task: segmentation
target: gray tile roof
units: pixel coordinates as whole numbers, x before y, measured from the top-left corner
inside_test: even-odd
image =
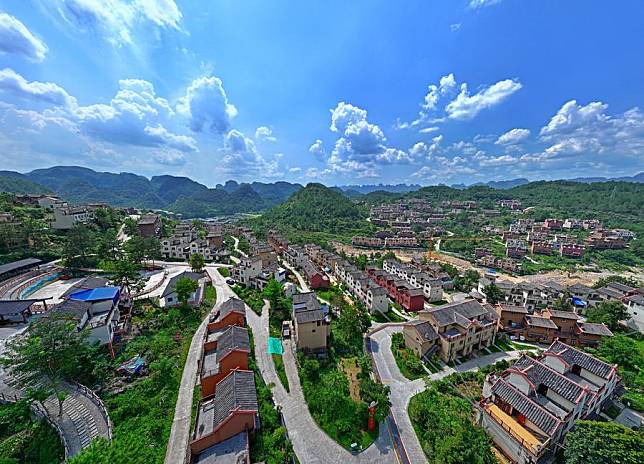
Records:
[[[216,428],[236,409],[258,411],[258,406],[255,385],[254,375],[252,371],[235,370],[217,384],[215,398],[216,408],[214,418],[214,427]]]
[[[580,322],[578,324],[582,332],[588,334],[595,335],[608,336],[612,336],[613,334],[604,324],[598,323]]]
[[[572,365],[576,364],[590,372],[604,379],[608,379],[610,374],[614,367],[590,355],[569,346],[559,341],[555,341],[548,349],[545,353],[555,353],[562,357],[568,364]]]
[[[422,339],[426,341],[430,341],[435,340],[438,336],[434,330],[429,322],[425,321],[416,320],[406,323],[411,327],[420,335]]]
[[[218,357],[220,360],[234,350],[246,351],[250,352],[250,343],[247,329],[236,326],[231,326],[222,332],[217,341],[217,349]]]
[[[574,320],[578,320],[579,316],[575,313],[571,311],[565,311],[555,310],[549,309],[548,311],[553,318],[568,319]]]
[[[478,317],[483,316],[488,319],[495,320],[498,316],[475,300],[468,300],[461,302],[448,304],[428,311],[421,311],[427,314],[435,321],[438,326],[445,326],[456,323],[465,327],[469,326],[471,320],[478,319]]]
[[[171,278],[167,284],[161,296],[162,298],[167,296],[175,291],[177,282],[182,278],[188,278],[192,280],[198,281],[205,276],[203,274],[185,271]]]
[[[240,464],[249,462],[248,433],[245,431],[237,434],[230,438],[208,448],[195,457],[194,464]]]
[[[300,293],[293,295],[293,307],[298,306],[304,304],[306,307],[296,309],[296,312],[305,311],[316,310],[320,308],[320,304],[316,296],[315,292],[307,292],[305,293]]]
[[[529,326],[539,327],[549,329],[557,330],[558,326],[551,320],[547,318],[535,316],[525,316],[526,321]]]
[[[526,307],[517,305],[505,304],[501,303],[499,305],[502,311],[514,313],[517,313],[528,314],[528,311]]]
[[[561,423],[558,419],[544,408],[507,382],[503,378],[499,378],[492,388],[492,391],[494,395],[510,405],[529,420],[546,433],[553,435]]]
[[[295,318],[298,323],[306,323],[310,322],[321,321],[325,319],[325,313],[321,310],[310,310],[308,311],[299,311],[295,313]]]
[[[64,314],[68,315],[73,318],[80,321],[84,314],[92,307],[92,303],[88,301],[66,300],[60,304],[54,307],[53,311]]]
[[[241,314],[245,314],[245,306],[244,302],[240,299],[235,297],[232,297],[227,300],[223,302],[219,309],[219,319],[223,318],[232,312],[236,312]]]
[[[537,387],[542,384],[574,404],[579,403],[584,392],[583,387],[559,373],[536,360],[524,355],[515,362],[513,368],[519,370],[524,373],[533,384]]]

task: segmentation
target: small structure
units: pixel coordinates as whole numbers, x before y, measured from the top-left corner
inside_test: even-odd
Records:
[[[161,234],[162,222],[161,217],[157,214],[146,214],[139,219],[137,223],[139,234],[143,237],[147,238],[152,237],[159,237]]]
[[[31,313],[31,306],[35,303],[39,301],[45,302],[45,300],[28,299],[30,300],[0,300],[0,323],[8,322],[13,323],[26,323]]]
[[[183,278],[187,278],[197,282],[199,287],[189,296],[187,303],[191,306],[198,306],[202,301],[205,288],[206,279],[203,274],[185,271],[176,275],[169,280],[161,295],[159,303],[160,307],[173,306],[180,304],[176,290],[176,286],[179,280]]]
[[[7,280],[10,278],[29,271],[39,266],[43,262],[39,259],[35,258],[28,258],[1,265],[0,266],[0,282]]]
[[[215,395],[216,385],[234,369],[248,369],[248,357],[250,353],[250,343],[247,329],[235,326],[230,326],[220,331],[205,334],[200,370],[201,388],[201,398],[207,398]]]
[[[317,352],[324,351],[328,348],[330,336],[330,322],[328,317],[322,309],[320,304],[314,292],[300,293],[293,296],[293,309],[294,335],[297,348],[306,352]]]

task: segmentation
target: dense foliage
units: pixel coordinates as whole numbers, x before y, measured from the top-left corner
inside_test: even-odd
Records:
[[[644,462],[644,436],[642,432],[629,429],[617,423],[613,422],[578,421],[574,429],[566,435],[564,456],[566,464],[601,464],[605,463],[638,464]]]
[[[586,314],[588,322],[602,323],[606,324],[612,331],[616,331],[620,329],[619,322],[629,318],[629,315],[624,304],[620,301],[605,301],[590,307],[586,310]]]
[[[402,375],[411,381],[422,377],[426,375],[426,372],[423,368],[421,360],[414,353],[414,352],[405,347],[404,337],[402,333],[396,333],[392,335],[392,351],[397,365]]]
[[[63,445],[56,431],[43,420],[32,419],[31,410],[27,401],[22,400],[16,403],[0,405],[0,463],[5,464],[57,464],[63,461],[64,454]]]
[[[268,230],[275,228],[287,234],[289,239],[296,242],[305,241],[317,233],[318,235],[328,234],[330,238],[338,238],[370,229],[369,225],[366,221],[367,211],[357,205],[345,196],[320,184],[311,183],[296,193],[284,203],[269,210],[263,216],[252,221],[251,225],[261,234],[265,234]]]
[[[626,394],[622,396],[622,401],[638,411],[644,411],[644,340],[640,338],[636,339],[622,335],[616,335],[613,337],[604,337],[597,348],[593,350],[589,349],[592,353],[605,361],[609,363],[618,365],[618,372],[622,379],[624,385],[627,389]]]

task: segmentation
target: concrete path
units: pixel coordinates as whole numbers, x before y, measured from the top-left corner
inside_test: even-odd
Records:
[[[237,237],[233,236],[230,236],[233,238],[234,242],[234,249],[238,252],[239,252],[241,256],[246,257],[247,257],[247,254],[241,250],[239,248],[239,240]]]
[[[342,447],[321,430],[311,416],[303,396],[292,349],[289,344],[285,347],[284,358],[285,369],[289,380],[290,392],[286,392],[279,379],[272,359],[268,352],[268,320],[269,314],[268,305],[265,305],[260,317],[247,306],[246,311],[247,323],[253,334],[255,355],[258,367],[266,384],[275,384],[272,391],[275,403],[281,408],[289,437],[300,462],[306,464],[398,464],[391,443],[388,426],[381,424],[379,437],[368,449],[359,454],[353,454]],[[206,269],[217,289],[218,301],[222,302],[235,295],[223,278],[213,269]]]
[[[369,338],[370,347],[376,366],[377,372],[383,384],[388,385],[391,390],[390,398],[392,403],[391,411],[398,428],[401,440],[407,453],[410,463],[415,464],[427,463],[426,457],[419,442],[408,414],[408,408],[411,398],[426,389],[426,380],[422,378],[411,381],[407,379],[401,374],[391,350],[391,336],[395,333],[402,332],[403,327],[390,325],[375,332]],[[517,359],[521,353],[516,351],[493,353],[475,358],[453,368],[449,367],[439,372],[428,376],[429,380],[438,380],[456,372],[475,371],[482,367],[504,359],[506,360]]]
[[[302,275],[293,267],[285,261],[283,260],[282,259],[281,264],[292,272],[295,276],[298,281],[301,292],[304,293],[311,291]]]

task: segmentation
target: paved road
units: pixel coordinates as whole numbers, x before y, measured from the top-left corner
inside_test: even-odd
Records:
[[[191,432],[190,428],[194,388],[197,383],[197,370],[204,336],[209,318],[209,313],[203,320],[193,337],[185,364],[175,408],[175,412],[165,458],[165,464],[178,464],[183,463],[187,456]],[[217,293],[216,307],[231,296],[232,292],[214,266],[206,267],[206,271],[210,277]]]
[[[288,269],[294,274],[298,281],[301,292],[305,293],[311,291],[302,275],[293,267],[289,264],[286,261],[282,260],[281,264]]]
[[[391,336],[404,329],[400,326],[387,326],[370,336],[370,346],[376,365],[377,370],[383,384],[388,385],[391,390],[392,414],[398,426],[399,432],[410,462],[414,464],[428,463],[414,430],[407,411],[410,399],[417,394],[425,390],[426,384],[424,378],[411,381],[405,378],[400,372],[391,350]],[[518,350],[508,352],[500,352],[478,357],[459,365],[455,368],[448,368],[429,376],[429,380],[438,380],[456,372],[474,371],[482,367],[504,359],[509,360],[518,358],[521,354]]]
[[[271,357],[268,353],[268,306],[264,306],[261,318],[247,306],[246,311],[248,324],[253,333],[256,360],[265,382],[274,384],[273,393],[275,403],[281,407],[289,436],[299,460],[303,464],[393,464],[398,462],[392,447],[387,425],[381,424],[379,437],[370,447],[357,455],[346,450],[326,434],[314,421],[305,402],[298,375],[295,359],[291,344],[286,344],[283,358],[290,389],[288,394],[279,380]]]

